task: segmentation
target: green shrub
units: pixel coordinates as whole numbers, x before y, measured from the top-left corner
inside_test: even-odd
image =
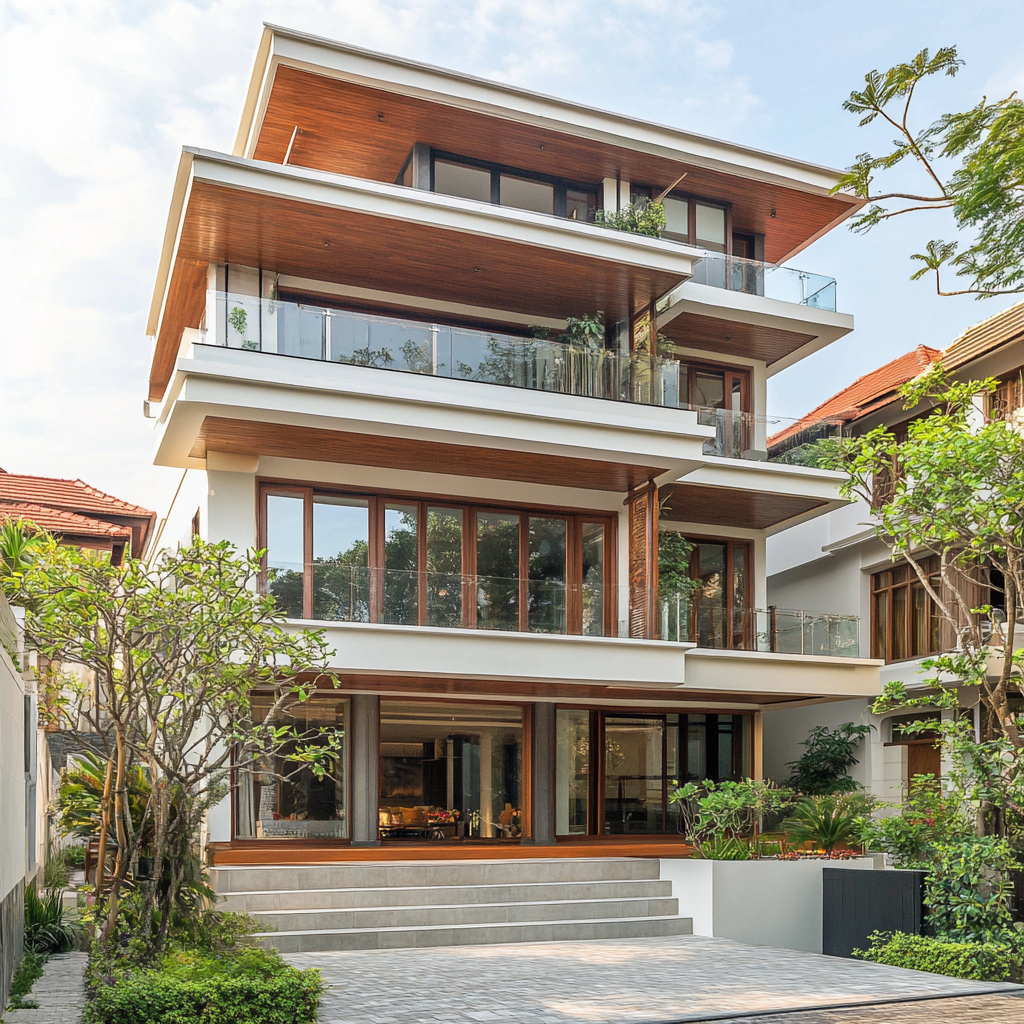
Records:
[[[47,889],[42,897],[38,896],[34,884],[25,890],[25,948],[33,952],[45,954],[67,952],[77,947],[77,933],[74,927],[64,921],[63,888]]]
[[[84,1012],[87,1024],[303,1024],[315,1021],[322,984],[318,970],[301,971],[286,964],[276,952],[255,948],[244,948],[221,954],[205,951],[167,953],[155,969],[137,971],[115,979],[93,978],[94,997]]]
[[[1010,946],[991,943],[972,943],[950,942],[911,934],[874,932],[870,937],[871,945],[868,950],[854,950],[854,956],[884,964],[965,979],[988,981],[1020,980],[1024,964],[1024,951]]]
[[[19,966],[13,976],[10,988],[8,1010],[39,1008],[38,1002],[24,998],[30,991],[35,982],[43,974],[43,966],[48,958],[45,954],[26,950]]]
[[[63,849],[62,854],[64,862],[69,868],[78,869],[84,868],[86,849],[85,845],[71,845]]]
[[[790,840],[799,845],[810,841],[814,849],[820,849],[830,855],[836,847],[855,845],[859,832],[861,800],[845,795],[805,797],[797,803],[792,816],[784,822],[784,828]]]

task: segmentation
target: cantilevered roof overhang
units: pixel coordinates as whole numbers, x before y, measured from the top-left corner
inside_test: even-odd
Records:
[[[282,162],[287,152],[290,163],[384,181],[395,180],[413,144],[420,142],[439,150],[581,182],[598,182],[605,176],[665,189],[685,173],[684,191],[732,203],[733,230],[765,235],[765,260],[777,264],[791,258],[863,205],[863,200],[846,193],[831,194],[841,171],[540,94],[535,92],[268,24],[260,42],[234,150],[237,155]]]
[[[185,148],[180,162],[147,329],[156,342],[150,380],[150,398],[160,400],[171,376],[184,328],[198,327],[205,306],[206,266],[212,262],[243,264],[277,273],[557,319],[599,311],[620,321],[689,277],[696,254],[672,243],[558,218],[357,178]]]

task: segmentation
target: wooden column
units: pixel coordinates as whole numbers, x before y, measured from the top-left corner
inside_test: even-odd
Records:
[[[556,706],[552,703],[533,703],[532,708],[532,739],[529,763],[532,806],[531,820],[532,826],[531,835],[522,842],[534,845],[553,845],[555,841],[555,808]]]
[[[372,694],[354,694],[351,699],[351,795],[352,805],[350,810],[352,846],[379,846],[378,831],[380,728],[380,698]]]
[[[626,500],[628,508],[628,532],[629,554],[628,576],[629,592],[629,637],[652,640],[657,637],[657,584],[658,489],[652,482],[631,493]]]

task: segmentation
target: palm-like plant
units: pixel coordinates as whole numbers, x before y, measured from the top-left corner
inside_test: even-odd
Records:
[[[31,522],[8,518],[0,524],[0,582],[6,582],[9,578],[21,575],[36,559],[47,542],[47,535]]]
[[[798,801],[790,818],[782,825],[790,840],[798,845],[810,841],[816,849],[821,849],[830,856],[837,846],[852,845],[857,841],[864,802],[863,798],[839,795],[820,797],[806,797]]]

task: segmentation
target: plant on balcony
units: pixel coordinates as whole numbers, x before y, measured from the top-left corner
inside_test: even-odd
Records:
[[[239,557],[229,543],[208,544],[196,538],[189,547],[164,554],[151,565],[129,557],[120,566],[48,539],[44,552],[17,581],[14,598],[26,608],[26,643],[50,661],[80,667],[63,685],[58,707],[65,730],[81,738],[88,733],[106,761],[100,812],[100,865],[94,914],[104,944],[119,940],[122,897],[138,900],[136,937],[152,956],[163,950],[183,894],[203,881],[190,877],[198,847],[198,832],[204,811],[225,796],[231,766],[243,771],[280,750],[322,778],[340,746],[331,730],[299,731],[278,721],[291,705],[304,702],[319,683],[338,685],[324,669],[328,650],[320,632],[285,632],[273,600],[255,588],[262,569],[258,551]],[[152,790],[140,817],[129,796],[129,780],[142,769]],[[274,694],[271,714],[256,722],[249,699],[257,686]],[[149,878],[141,868],[142,843],[151,835],[154,866]],[[117,847],[109,877],[104,849],[111,834]]]
[[[245,350],[255,351],[258,347],[257,341],[245,338],[248,327],[247,321],[248,317],[247,311],[242,306],[236,306],[231,309],[228,318],[229,324],[237,333],[242,339],[240,347]]]
[[[1014,94],[990,104],[985,97],[969,111],[944,115],[915,132],[908,120],[915,89],[925,78],[937,74],[953,77],[963,65],[955,47],[943,47],[932,56],[925,48],[910,61],[881,72],[874,70],[866,75],[863,89],[853,91],[842,108],[861,117],[861,127],[880,119],[897,135],[892,150],[878,157],[862,153],[832,191],[850,190],[872,204],[852,220],[851,229],[862,233],[886,220],[913,212],[950,210],[959,230],[976,230],[974,242],[960,253],[956,242],[933,240],[910,258],[923,264],[912,276],[912,281],[934,271],[939,295],[975,294],[979,297],[1024,292],[1024,137],[1024,102]],[[902,182],[898,192],[875,191],[874,178],[908,159],[924,172],[924,192],[908,192]],[[943,291],[940,270],[948,265],[969,285],[956,291]],[[883,205],[895,200],[895,209]]]
[[[805,796],[824,796],[842,792],[854,792],[860,788],[858,783],[847,773],[858,761],[855,750],[860,740],[871,732],[873,726],[848,722],[833,730],[825,726],[817,726],[811,729],[806,740],[801,743],[806,749],[802,756],[786,765],[792,769],[788,783],[795,790]]]
[[[594,223],[599,226],[660,239],[666,223],[663,204],[640,198],[618,211],[597,210]]]

